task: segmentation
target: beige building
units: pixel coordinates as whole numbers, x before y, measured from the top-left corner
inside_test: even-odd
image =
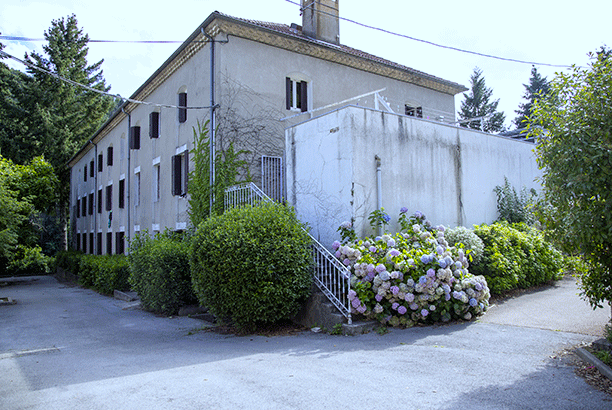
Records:
[[[304,0],[301,25],[288,25],[240,19],[213,12],[168,59],[90,139],[71,160],[71,196],[72,246],[90,253],[125,253],[127,238],[140,231],[184,230],[188,225],[188,198],[187,177],[190,165],[189,152],[193,147],[194,128],[211,119],[217,132],[215,138],[217,150],[223,150],[233,141],[239,149],[247,149],[254,182],[273,198],[284,198],[286,194],[284,176],[285,128],[328,112],[334,104],[351,100],[351,104],[392,111],[398,114],[445,122],[454,122],[454,96],[467,89],[462,86],[340,44],[338,17],[338,0]]]

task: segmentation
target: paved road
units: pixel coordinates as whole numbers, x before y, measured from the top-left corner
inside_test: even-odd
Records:
[[[567,359],[556,354],[569,347],[596,339],[609,315],[587,309],[574,318],[568,311],[584,307],[571,280],[544,291],[521,296],[494,307],[480,321],[446,326],[393,330],[384,336],[374,333],[353,337],[334,336],[305,332],[298,335],[277,337],[250,336],[244,337],[227,336],[201,331],[202,322],[187,318],[162,318],[145,312],[122,310],[119,302],[84,289],[67,287],[47,276],[31,284],[0,288],[0,296],[11,296],[19,302],[14,306],[0,306],[0,409],[13,409],[281,409],[599,409],[612,408],[611,398],[586,384],[574,371]],[[572,323],[552,324],[552,317],[567,317]]]

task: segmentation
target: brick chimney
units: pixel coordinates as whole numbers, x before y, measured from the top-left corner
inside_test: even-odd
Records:
[[[338,6],[339,0],[302,0],[302,31],[304,35],[327,42],[335,44],[339,44],[339,10]]]

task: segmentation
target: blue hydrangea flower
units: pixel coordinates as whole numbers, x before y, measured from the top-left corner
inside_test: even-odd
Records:
[[[399,256],[400,254],[400,253],[397,249],[393,249],[390,251],[390,255],[393,257]]]
[[[332,247],[335,251],[336,250],[341,246],[341,243],[337,240],[333,242]]]
[[[427,282],[427,276],[424,275],[419,278],[419,282],[422,286],[423,285]]]
[[[434,278],[436,274],[435,270],[430,268],[430,270],[429,268],[426,274],[429,277]]]
[[[408,212],[408,208],[406,207],[402,207],[400,210],[400,214],[404,214]]]
[[[469,305],[473,307],[477,306],[478,305],[478,301],[476,299],[472,298],[469,301]]]
[[[429,312],[427,309],[422,309],[421,311],[421,315],[424,317],[428,316]]]
[[[397,310],[400,315],[404,315],[407,311],[406,307],[404,306],[399,306]]]
[[[422,212],[418,211],[416,211],[414,215],[415,218],[418,219],[424,219],[424,214]]]
[[[397,286],[392,286],[390,289],[393,295],[397,295],[399,292],[399,287]]]

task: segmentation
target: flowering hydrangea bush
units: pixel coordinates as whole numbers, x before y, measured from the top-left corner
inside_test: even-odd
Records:
[[[420,211],[409,217],[406,208],[401,208],[399,221],[403,231],[394,235],[386,234],[378,237],[333,242],[336,257],[352,270],[351,289],[348,295],[354,314],[360,314],[394,326],[412,326],[418,323],[446,322],[455,319],[469,320],[487,310],[490,293],[484,276],[472,276],[468,271],[468,260],[463,249],[449,246],[444,236],[445,227],[434,227]]]

